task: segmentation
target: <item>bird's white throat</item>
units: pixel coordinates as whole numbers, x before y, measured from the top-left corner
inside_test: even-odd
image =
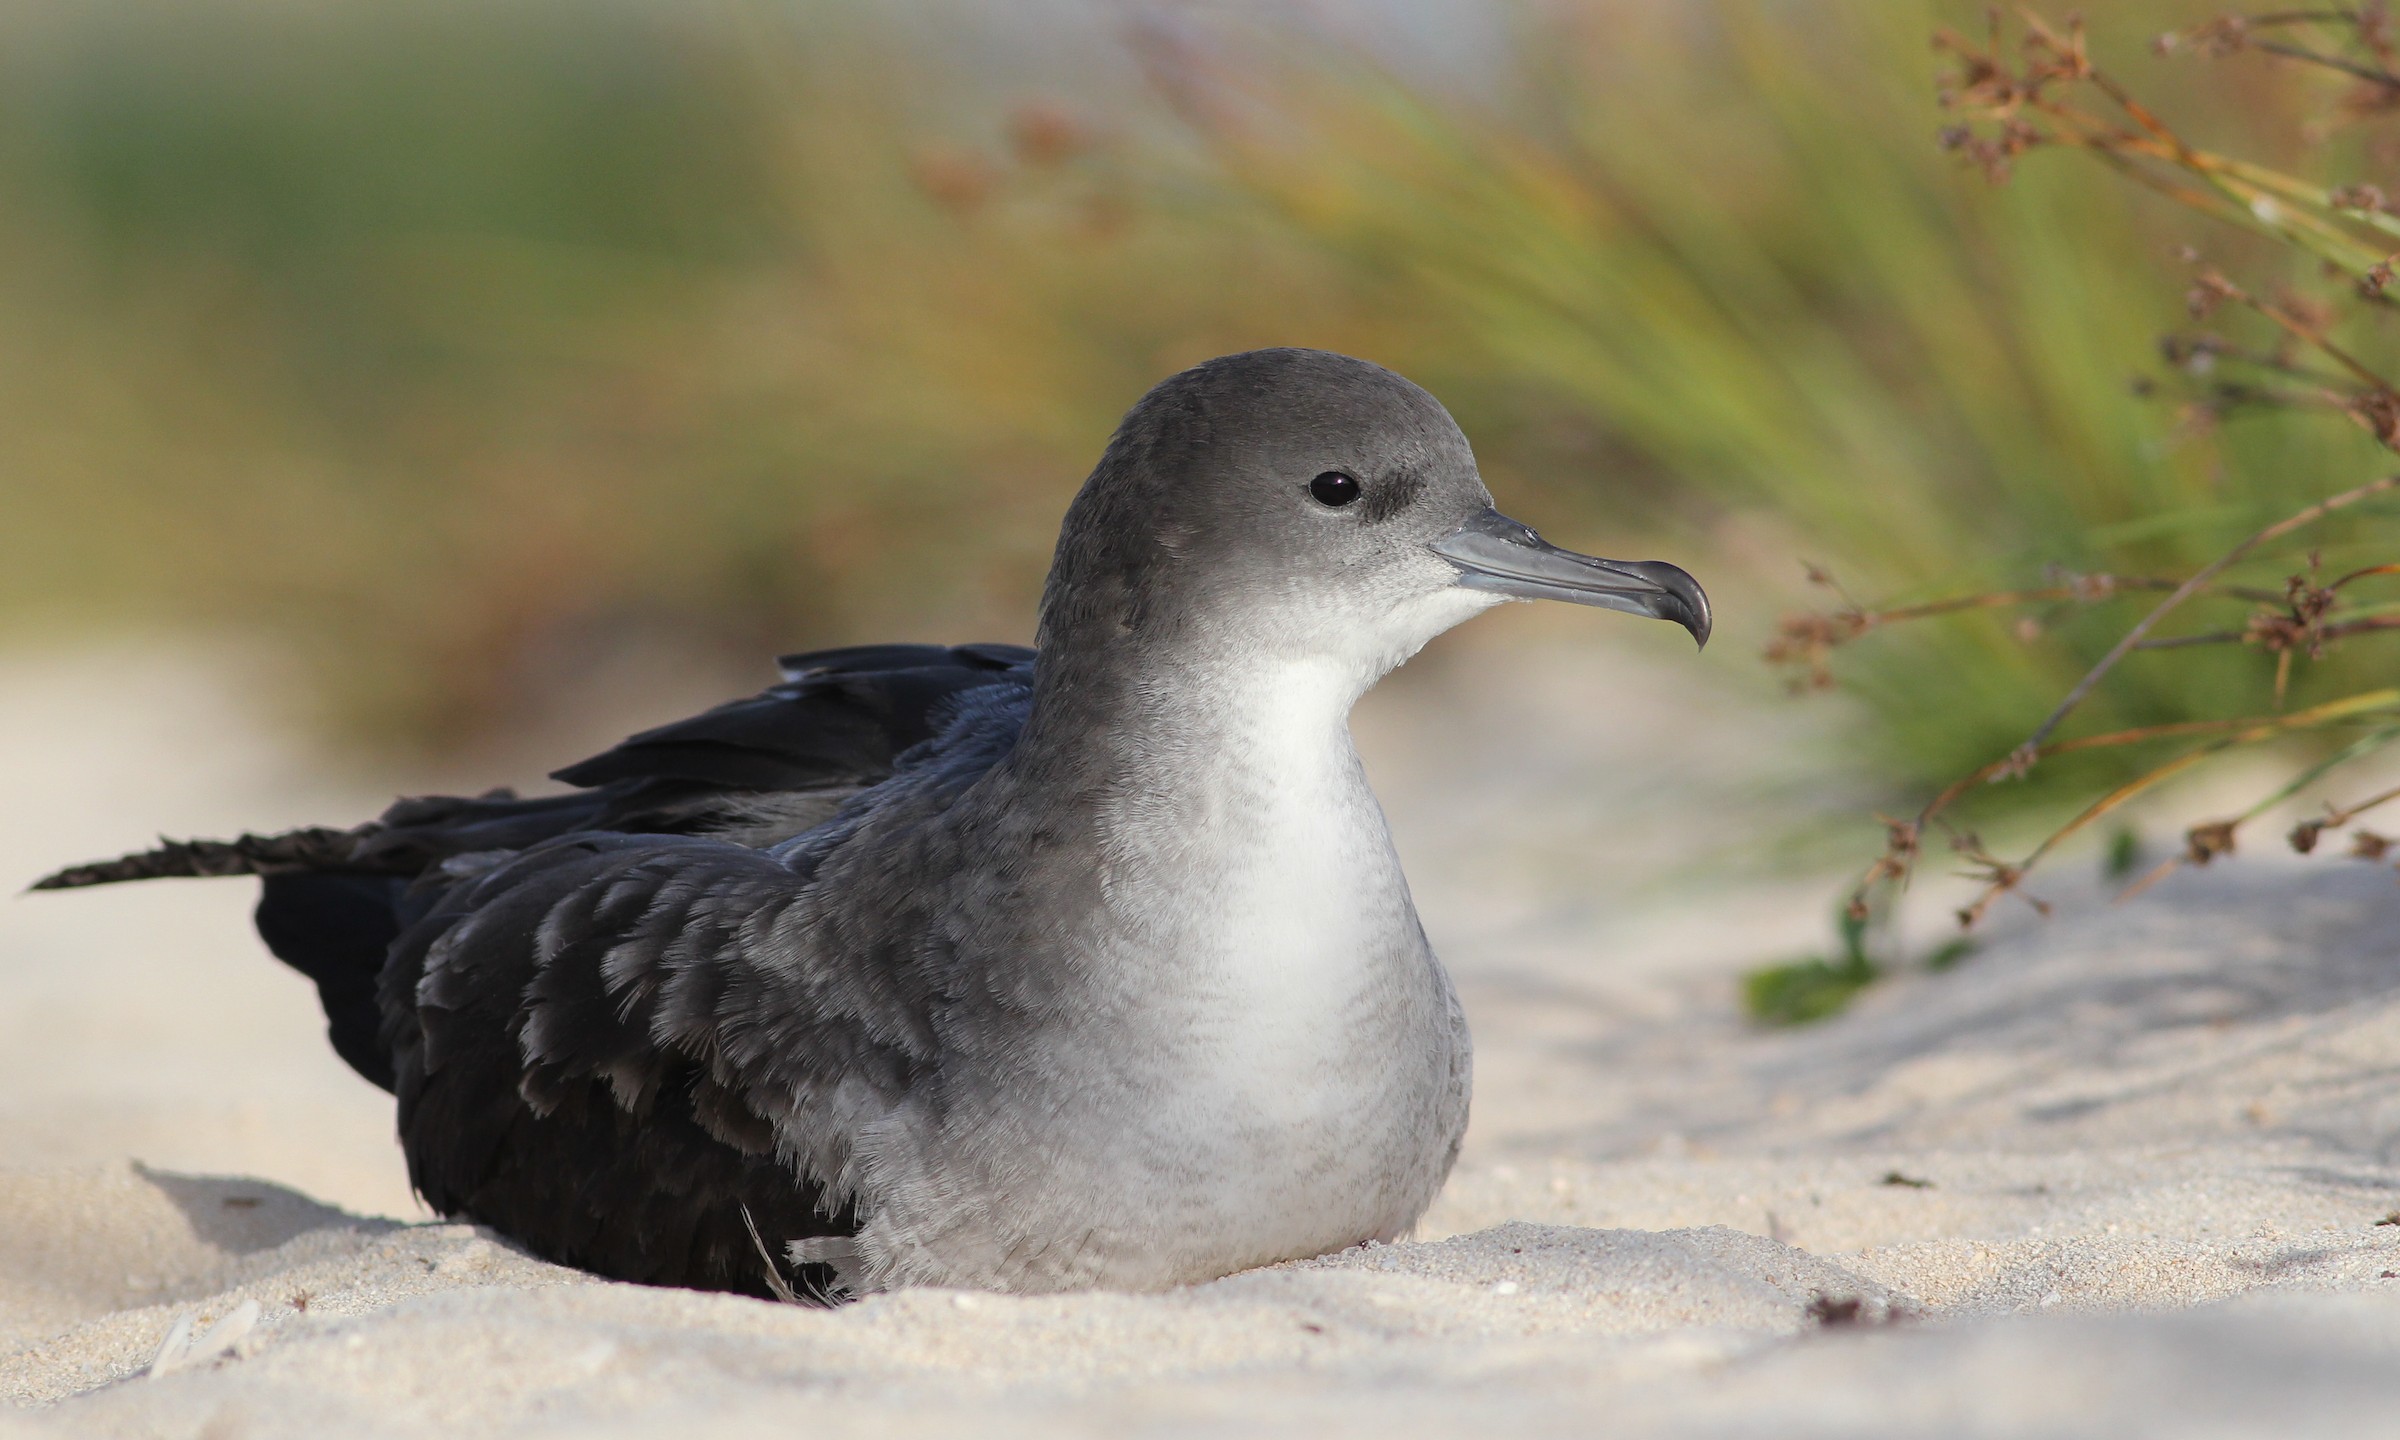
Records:
[[[1375,1032],[1388,1023],[1421,1023],[1412,1004],[1394,1005],[1394,989],[1422,987],[1430,962],[1382,810],[1369,787],[1348,729],[1349,706],[1371,678],[1338,661],[1283,662],[1215,694],[1240,696],[1238,705],[1163,728],[1137,782],[1117,794],[1105,819],[1101,850],[1109,909],[1136,932],[1125,936],[1172,979],[1176,1041],[1258,1105],[1312,1111],[1352,1103]]]

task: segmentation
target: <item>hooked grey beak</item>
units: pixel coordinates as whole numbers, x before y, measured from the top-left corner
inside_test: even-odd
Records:
[[[1672,564],[1656,561],[1619,561],[1587,556],[1551,546],[1530,528],[1487,507],[1430,545],[1432,550],[1459,569],[1459,586],[1514,598],[1558,600],[1601,607],[1678,623],[1704,647],[1711,631],[1711,612],[1705,593],[1693,576]]]

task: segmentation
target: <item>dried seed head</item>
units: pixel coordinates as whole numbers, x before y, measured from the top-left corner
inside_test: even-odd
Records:
[[[2078,603],[2095,604],[2108,600],[2117,593],[2118,581],[2114,575],[2103,572],[2073,574],[2068,577],[2067,583]]]
[[[2216,821],[2195,826],[2187,830],[2185,860],[2196,866],[2205,866],[2218,857],[2234,854],[2236,847],[2235,833],[2238,821]]]
[[[1994,770],[1989,782],[1996,784],[2006,781],[2022,779],[2029,773],[2039,758],[2038,748],[2029,744],[2021,746]]]
[[[2222,58],[2247,48],[2250,40],[2249,21],[2242,15],[2226,15],[2182,31],[2183,38],[2197,54],[2207,58]]]
[[[2273,304],[2283,315],[2303,328],[2312,332],[2321,332],[2330,328],[2338,317],[2333,307],[2324,299],[2280,285],[2273,295]]]
[[[2348,414],[2387,448],[2400,449],[2400,396],[2378,388],[2351,397],[2345,407]]]

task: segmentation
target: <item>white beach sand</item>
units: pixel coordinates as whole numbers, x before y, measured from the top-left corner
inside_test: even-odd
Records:
[[[1820,940],[1826,887],[1718,879],[1690,863],[1775,808],[1842,807],[1781,733],[1807,717],[1705,690],[1664,646],[1631,659],[1523,625],[1371,702],[1360,729],[1434,937],[1459,979],[1480,1046],[1476,1117],[1461,1169],[1415,1241],[1251,1273],[1170,1295],[1028,1298],[904,1291],[830,1313],[591,1281],[416,1209],[389,1134],[389,1104],[326,1051],[310,991],[249,937],[247,883],[185,883],[0,901],[0,1396],[0,1436],[865,1435],[2110,1435],[2400,1434],[2400,1225],[2377,1224],[2400,1205],[2400,894],[2390,868],[2259,859],[2179,877],[2120,907],[2056,879],[2057,920],[2017,920],[1955,972],[1893,981],[1834,1023],[1778,1035],[1739,1023],[1732,977]],[[130,650],[0,659],[0,884],[149,838],[367,814],[394,785],[313,773],[241,703],[242,670],[183,651]],[[230,1327],[146,1376],[179,1321],[192,1338]]]

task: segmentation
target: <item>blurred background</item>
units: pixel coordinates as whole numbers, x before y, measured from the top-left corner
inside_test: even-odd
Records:
[[[2042,156],[2000,189],[1938,150],[1931,31],[1981,11],[1919,0],[1320,0],[1308,5],[1055,0],[1032,6],[654,0],[8,1],[0,68],[0,637],[174,631],[243,636],[282,657],[314,734],[379,753],[452,752],[573,709],[596,674],[720,668],[750,678],[773,650],[885,637],[1024,639],[1059,512],[1121,410],[1159,377],[1214,353],[1279,342],[1359,352],[1425,382],[1461,415],[1500,495],[1533,522],[1613,554],[1638,541],[1703,569],[1725,612],[1720,667],[1741,669],[1814,561],[1869,601],[1921,598],[2072,568],[2187,570],[2263,520],[2373,464],[2373,444],[2337,425],[2270,415],[2199,427],[2133,389],[2180,314],[2179,244],[2242,245],[2076,156]],[[2035,648],[1990,617],[1898,635],[1849,667],[1857,750],[1895,787],[1938,781],[2008,749],[2114,629]],[[2288,67],[2152,59],[2146,41],[2207,5],[2113,5],[2094,43],[2197,138],[2298,167],[2326,84]],[[2261,684],[2260,656],[2128,669],[2104,719],[2179,718],[2191,689]]]

